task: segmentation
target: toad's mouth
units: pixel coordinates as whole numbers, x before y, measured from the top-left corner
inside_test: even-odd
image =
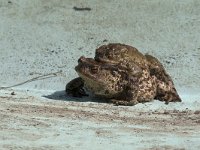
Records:
[[[86,75],[82,73],[78,73],[78,75],[86,82],[84,83],[91,84],[91,86],[98,85],[99,86],[103,86],[104,84],[103,80],[100,78],[98,78],[94,76],[90,75]]]
[[[83,68],[79,68],[79,66],[76,66],[75,69],[79,76],[85,81],[87,81],[100,84],[102,83],[103,85],[103,80],[101,80],[101,78],[99,76],[89,73]]]

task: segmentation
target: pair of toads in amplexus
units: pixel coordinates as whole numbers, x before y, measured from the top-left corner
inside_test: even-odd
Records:
[[[96,97],[104,98],[116,105],[126,105],[130,106],[138,103],[142,103],[151,101],[155,99],[163,101],[167,104],[170,102],[181,102],[181,99],[176,90],[172,79],[158,59],[151,55],[147,54],[144,55],[135,48],[131,46],[123,44],[115,43],[110,44],[101,46],[96,49],[95,56],[94,58],[86,58],[82,55],[78,60],[78,64],[75,68],[76,72],[78,73],[79,77],[72,80],[66,85],[66,90],[67,94],[77,97],[87,96],[89,92],[89,94]]]

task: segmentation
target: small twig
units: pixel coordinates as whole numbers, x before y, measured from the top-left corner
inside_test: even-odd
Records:
[[[0,98],[9,98],[6,96],[0,96]]]
[[[21,99],[19,100],[24,99],[29,99],[29,97],[19,97],[7,96],[0,96],[0,98],[12,99],[10,98],[15,99]]]
[[[6,89],[18,86],[22,85],[26,83],[32,82],[37,80],[41,80],[54,77],[58,75],[56,74],[63,72],[61,71],[57,71],[59,72],[45,74],[43,75],[38,76],[33,78],[20,83],[10,86],[4,87],[0,87],[0,91],[2,89]]]
[[[87,7],[78,7],[74,6],[73,9],[76,11],[91,11],[91,8]]]

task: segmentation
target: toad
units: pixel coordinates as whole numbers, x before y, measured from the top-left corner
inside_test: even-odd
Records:
[[[143,71],[138,65],[132,63],[132,72],[130,75],[126,67],[111,63],[98,62],[91,58],[86,58],[82,56],[78,61],[78,65],[74,68],[80,77],[75,79],[68,83],[66,87],[66,91],[73,96],[81,96],[87,94],[83,90],[87,91],[96,97],[100,97],[108,99],[111,102],[117,105],[134,105],[140,102],[145,102],[153,100],[156,95],[157,87],[155,77],[148,76],[148,72]]]
[[[172,102],[181,101],[181,100],[174,86],[174,84],[170,76],[168,75],[163,66],[156,58],[150,55],[144,55],[135,48],[124,44],[114,43],[112,44],[104,45],[96,49],[96,53],[95,58],[86,58],[82,56],[78,61],[78,64],[75,68],[80,77],[76,78],[68,83],[66,86],[66,90],[68,94],[79,97],[87,95],[86,91],[93,95],[97,97],[102,97],[107,99],[117,105],[134,105],[140,102],[147,102],[156,99],[167,102],[165,103]]]

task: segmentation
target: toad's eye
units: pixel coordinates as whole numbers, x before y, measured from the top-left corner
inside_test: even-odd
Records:
[[[98,66],[94,66],[92,67],[91,68],[91,73],[97,73],[99,69],[98,70]]]

